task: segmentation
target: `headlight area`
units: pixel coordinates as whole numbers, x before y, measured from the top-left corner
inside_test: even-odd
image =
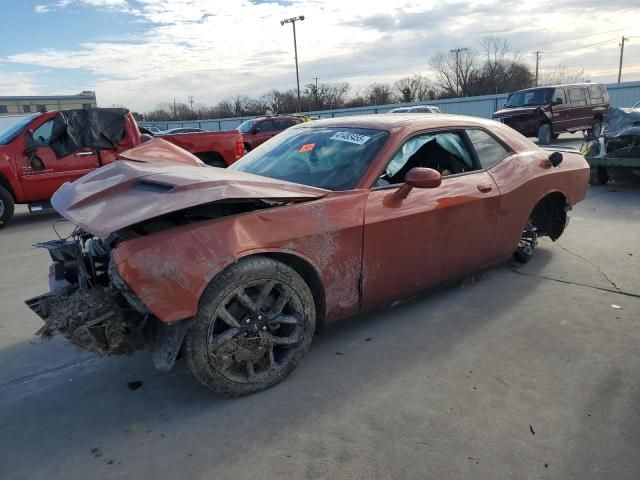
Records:
[[[149,344],[154,335],[153,319],[146,307],[117,273],[111,262],[111,251],[119,241],[114,235],[102,240],[84,232],[75,232],[72,237],[40,243],[33,246],[48,249],[53,262],[49,270],[50,292],[25,301],[27,305],[44,320],[44,326],[36,333],[44,338],[50,338],[59,334],[69,339],[74,345],[102,356],[107,355],[127,355]]]

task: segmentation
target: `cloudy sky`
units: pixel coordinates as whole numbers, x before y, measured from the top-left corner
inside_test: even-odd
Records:
[[[608,82],[617,80],[620,36],[627,35],[623,80],[640,80],[640,8],[635,0],[467,0],[410,2],[399,0],[55,0],[0,0],[3,29],[0,45],[0,95],[70,94],[85,90],[96,90],[99,106],[122,105],[144,112],[162,101],[185,101],[192,95],[197,103],[211,104],[234,94],[258,95],[272,88],[295,88],[295,76],[291,25],[280,26],[281,19],[302,14],[307,18],[297,25],[301,83],[309,83],[316,75],[322,81],[348,81],[355,87],[375,81],[392,81],[412,72],[429,73],[428,59],[437,52],[459,47],[477,48],[482,36],[505,37],[524,62],[535,63],[534,50],[544,50],[541,66],[562,64],[583,69],[593,81]]]

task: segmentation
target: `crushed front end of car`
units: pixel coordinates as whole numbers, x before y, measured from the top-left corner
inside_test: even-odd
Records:
[[[78,347],[102,356],[131,354],[137,350],[150,347],[153,363],[159,370],[169,370],[173,365],[196,313],[199,295],[207,280],[233,260],[234,254],[220,245],[225,229],[217,235],[195,233],[196,226],[211,224],[224,217],[231,217],[324,197],[326,190],[225,169],[203,167],[195,156],[157,138],[120,155],[120,159],[61,187],[52,197],[52,207],[77,228],[68,238],[60,238],[34,245],[48,250],[53,262],[49,269],[50,292],[27,300],[26,304],[45,322],[37,333],[46,339],[61,334]],[[180,256],[172,232],[185,232],[197,248],[206,245],[200,257]]]
[[[76,346],[100,355],[127,355],[150,344],[155,333],[154,324],[149,311],[117,273],[111,261],[111,250],[119,240],[114,236],[101,239],[78,229],[70,238],[53,240],[33,245],[48,250],[53,261],[49,269],[49,280],[50,292],[30,299],[25,302],[45,323],[37,333],[46,339],[59,334],[70,340]]]

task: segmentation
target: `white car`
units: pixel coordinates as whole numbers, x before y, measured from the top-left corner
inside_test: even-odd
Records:
[[[419,105],[421,106],[404,107],[394,108],[387,113],[442,113],[438,107],[434,106],[424,105]]]

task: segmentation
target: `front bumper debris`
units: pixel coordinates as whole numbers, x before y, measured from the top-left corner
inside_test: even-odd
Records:
[[[148,344],[151,337],[149,315],[144,305],[118,275],[113,282],[109,274],[116,271],[110,263],[110,248],[109,243],[80,232],[73,239],[55,240],[35,245],[48,250],[53,261],[49,271],[49,283],[51,292],[24,301],[31,310],[44,320],[44,325],[35,333],[46,339],[59,334],[70,340],[76,346],[100,355],[128,355]]]

